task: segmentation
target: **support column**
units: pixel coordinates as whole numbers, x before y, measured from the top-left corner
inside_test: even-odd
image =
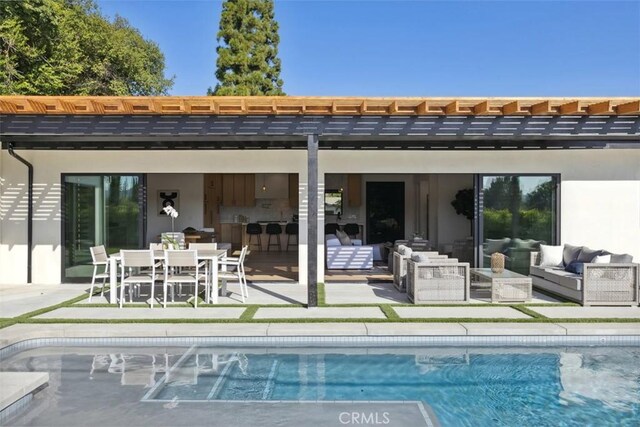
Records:
[[[308,205],[307,266],[308,307],[317,307],[318,303],[318,282],[317,278],[318,256],[318,135],[308,135],[307,144],[307,164],[308,178],[307,183]]]

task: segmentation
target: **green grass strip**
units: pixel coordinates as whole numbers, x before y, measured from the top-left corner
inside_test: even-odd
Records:
[[[317,284],[317,290],[318,306],[327,306],[326,302],[326,298],[325,283],[321,282]]]
[[[393,309],[390,305],[383,304],[379,306],[381,311],[384,313],[387,319],[394,321],[400,320],[400,318],[396,311],[394,310]]]
[[[523,305],[510,305],[510,307],[523,313],[537,319],[544,319],[547,317],[543,315],[535,311],[534,311]]]
[[[253,320],[253,318],[256,313],[260,307],[259,305],[249,305],[239,318],[240,321],[244,321]]]
[[[13,325],[17,323],[14,319],[8,319],[10,320],[6,320],[0,321],[0,329],[2,329]]]

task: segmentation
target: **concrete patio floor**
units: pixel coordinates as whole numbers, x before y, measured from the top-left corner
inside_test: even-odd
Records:
[[[345,283],[330,282],[324,284],[326,304],[410,304],[406,293],[398,291],[390,282],[356,283],[351,282]],[[286,282],[277,283],[271,282],[255,282],[249,284],[249,298],[244,303],[261,305],[270,304],[307,304],[307,287],[296,283]],[[227,287],[227,294],[219,297],[219,304],[243,304],[240,295],[239,285],[231,282]],[[472,289],[470,303],[490,303],[490,296],[487,290],[478,290]],[[561,301],[547,295],[534,291],[533,297],[530,303],[556,303]],[[108,290],[103,297],[94,296],[90,302],[87,298],[77,304],[102,303],[109,303]],[[134,302],[143,303],[149,303],[148,290],[139,298],[134,298]],[[182,297],[176,296],[176,302],[185,302],[188,296]],[[161,295],[162,287],[158,284],[155,291],[157,295]],[[79,291],[83,290],[82,285],[77,285]],[[189,294],[187,289],[184,294]]]
[[[272,319],[312,320],[317,319],[388,319],[379,307],[358,307],[353,304],[391,304],[398,319],[501,319],[532,320],[536,314],[554,319],[640,319],[640,307],[598,307],[562,306],[552,305],[560,301],[534,291],[534,297],[527,309],[535,314],[530,315],[505,304],[490,304],[486,291],[472,291],[472,300],[465,306],[414,307],[410,305],[398,306],[393,304],[409,304],[405,294],[397,291],[391,283],[329,283],[324,285],[326,303],[338,306],[309,309],[298,306],[306,304],[306,287],[295,283],[263,283],[249,284],[249,297],[243,306],[237,284],[229,284],[227,295],[219,297],[219,303],[227,307],[206,306],[196,309],[185,305],[189,292],[185,289],[185,296],[176,297],[176,303],[163,310],[159,304],[152,309],[148,308],[149,295],[134,299],[134,307],[119,308],[108,305],[108,292],[102,297],[94,295],[91,304],[105,304],[105,307],[87,306],[89,299],[84,299],[68,307],[62,307],[34,317],[34,319],[52,319],[133,320],[154,319],[171,321],[172,319],[217,320],[239,320],[249,305],[281,305],[285,307],[261,307],[249,317],[261,321]],[[0,287],[0,318],[10,318],[41,309],[87,294],[89,287],[85,284],[66,284],[62,285],[20,285]],[[159,285],[155,291],[162,291]],[[640,322],[637,326],[640,331]]]

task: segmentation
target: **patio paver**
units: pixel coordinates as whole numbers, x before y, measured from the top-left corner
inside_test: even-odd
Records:
[[[315,319],[334,318],[338,319],[347,318],[351,319],[366,318],[378,318],[382,319],[386,318],[383,312],[377,307],[321,307],[308,309],[303,307],[294,307],[290,308],[259,308],[253,319]]]
[[[640,307],[593,307],[567,306],[537,307],[529,307],[529,309],[550,318],[582,318],[586,319],[593,318],[640,318]]]
[[[178,307],[156,308],[153,309],[144,307],[138,308],[128,308],[102,307],[98,308],[92,307],[65,307],[40,315],[35,318],[86,319],[180,319],[184,318],[195,319],[237,319],[245,311],[245,307],[222,307],[216,308],[204,307],[196,308]]]
[[[480,319],[491,318],[524,319],[531,317],[521,312],[506,306],[470,306],[442,307],[403,307],[392,307],[401,318],[482,318]]]
[[[19,285],[0,285],[0,317],[15,317],[49,306],[63,302],[88,292],[89,287],[81,284],[65,284],[53,285],[21,284]]]

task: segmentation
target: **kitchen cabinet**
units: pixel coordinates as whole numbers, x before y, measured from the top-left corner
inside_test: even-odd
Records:
[[[258,199],[285,199],[289,196],[288,185],[288,174],[280,173],[272,173],[270,174],[255,174],[255,197]]]
[[[222,174],[204,174],[204,201],[203,226],[207,228],[213,227],[217,230],[219,227],[219,208],[222,198]]]
[[[288,196],[289,200],[289,207],[298,209],[299,204],[299,178],[298,174],[289,174],[289,192]]]
[[[228,207],[230,206],[243,207],[255,206],[255,174],[222,174],[222,205]]]
[[[241,248],[242,244],[243,227],[241,223],[221,223],[220,226],[220,232],[217,241],[221,243],[231,243],[233,250]]]
[[[360,207],[362,204],[362,174],[347,174],[347,191],[348,207]]]

